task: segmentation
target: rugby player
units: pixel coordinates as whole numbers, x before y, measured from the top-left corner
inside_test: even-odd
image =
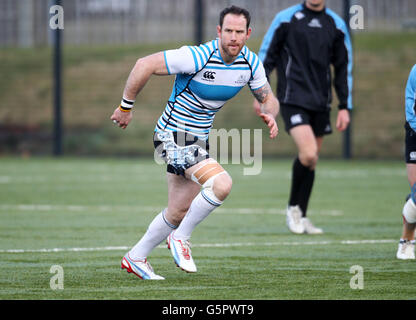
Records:
[[[165,109],[156,124],[154,135],[154,146],[167,165],[168,201],[167,207],[156,216],[141,239],[122,259],[122,268],[144,279],[165,279],[155,273],[147,259],[151,251],[165,239],[175,261],[180,268],[187,272],[196,272],[197,268],[191,255],[190,238],[195,227],[200,223],[215,209],[219,207],[230,193],[232,185],[231,177],[218,162],[209,156],[208,136],[216,113],[247,84],[260,106],[259,115],[269,128],[270,138],[275,138],[279,132],[275,119],[279,111],[279,102],[273,93],[267,80],[263,66],[257,55],[244,46],[251,33],[249,11],[232,5],[221,12],[217,32],[218,38],[198,46],[184,46],[178,49],[160,52],[138,59],[127,80],[120,106],[116,108],[111,119],[125,130],[132,118],[132,108],[137,96],[152,75],[176,75],[172,92]]]
[[[339,101],[336,128],[340,131],[346,130],[350,122],[350,111],[352,107],[352,49],[348,30],[343,20],[331,10],[325,7],[325,0],[307,0],[303,3],[293,6],[278,13],[275,17],[263,40],[259,53],[259,58],[263,61],[267,78],[276,67],[278,76],[277,97],[281,104],[281,111],[286,130],[293,139],[299,152],[293,163],[292,172],[292,182],[287,209],[286,221],[290,231],[297,234],[322,234],[323,230],[314,226],[307,216],[308,203],[310,198],[315,178],[315,170],[323,142],[324,136],[332,133],[330,114],[332,98],[331,90],[332,86],[331,64],[334,68],[334,85]],[[256,99],[253,104],[255,110],[260,113],[260,107]]]
[[[408,180],[410,185],[411,193],[407,199],[402,212],[403,218],[403,228],[402,235],[400,239],[396,256],[399,259],[407,260],[411,259],[415,259],[415,240],[416,218],[416,64],[411,71],[408,80],[405,93],[405,115],[406,119],[405,126],[405,159],[406,163]]]

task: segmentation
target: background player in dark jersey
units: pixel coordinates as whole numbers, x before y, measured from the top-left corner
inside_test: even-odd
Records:
[[[307,0],[303,3],[293,6],[277,14],[264,38],[259,53],[259,58],[263,61],[267,78],[276,67],[278,76],[277,96],[281,105],[281,111],[286,130],[292,137],[298,149],[298,155],[293,164],[291,192],[287,210],[287,223],[290,230],[295,233],[319,234],[323,232],[321,228],[316,228],[306,216],[308,204],[310,198],[315,176],[315,169],[323,141],[324,135],[332,133],[330,118],[330,111],[332,99],[331,92],[332,75],[330,66],[334,66],[334,85],[339,101],[339,109],[335,128],[342,132],[348,127],[350,120],[349,111],[352,107],[351,91],[352,87],[352,50],[348,30],[343,20],[331,10],[325,7],[325,0]],[[258,114],[259,105],[255,100],[254,107]]]

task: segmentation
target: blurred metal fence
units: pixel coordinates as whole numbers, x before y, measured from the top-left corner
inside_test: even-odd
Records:
[[[195,10],[195,0],[62,0],[64,12],[65,43],[74,45],[83,44],[115,44],[174,41],[191,41],[195,35],[193,25]],[[50,0],[0,0],[0,46],[15,46],[22,47],[41,46],[50,43],[49,15],[49,9],[52,3]],[[283,9],[302,1],[300,0],[203,0],[204,12],[204,38],[208,40],[214,37],[219,13],[224,7],[234,4],[247,8],[251,12],[253,19],[253,37],[259,37],[263,36],[276,13]],[[416,0],[352,0],[351,4],[359,4],[364,8],[365,27],[364,31],[383,30],[400,30],[412,28],[416,29]],[[327,6],[342,15],[343,0],[327,0]]]

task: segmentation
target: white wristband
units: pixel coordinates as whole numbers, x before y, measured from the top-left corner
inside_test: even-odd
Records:
[[[127,109],[128,110],[132,109],[134,104],[135,100],[129,100],[125,98],[122,98],[120,105],[123,109]]]

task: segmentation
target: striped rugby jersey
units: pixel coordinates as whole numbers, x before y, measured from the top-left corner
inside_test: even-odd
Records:
[[[409,75],[409,77],[407,83],[405,94],[405,98],[406,102],[405,101],[406,120],[414,131],[416,131],[416,65],[414,65]]]
[[[232,64],[227,65],[221,57],[219,47],[219,38],[198,46],[184,46],[175,50],[168,50],[164,52],[165,63],[169,74],[176,74],[175,81],[172,92],[165,109],[157,122],[155,130],[157,132],[166,130],[171,131],[183,131],[191,134],[203,140],[207,139],[216,114],[228,100],[232,98],[248,83],[251,90],[257,90],[266,84],[267,80],[263,66],[257,55],[244,46],[238,56]]]

